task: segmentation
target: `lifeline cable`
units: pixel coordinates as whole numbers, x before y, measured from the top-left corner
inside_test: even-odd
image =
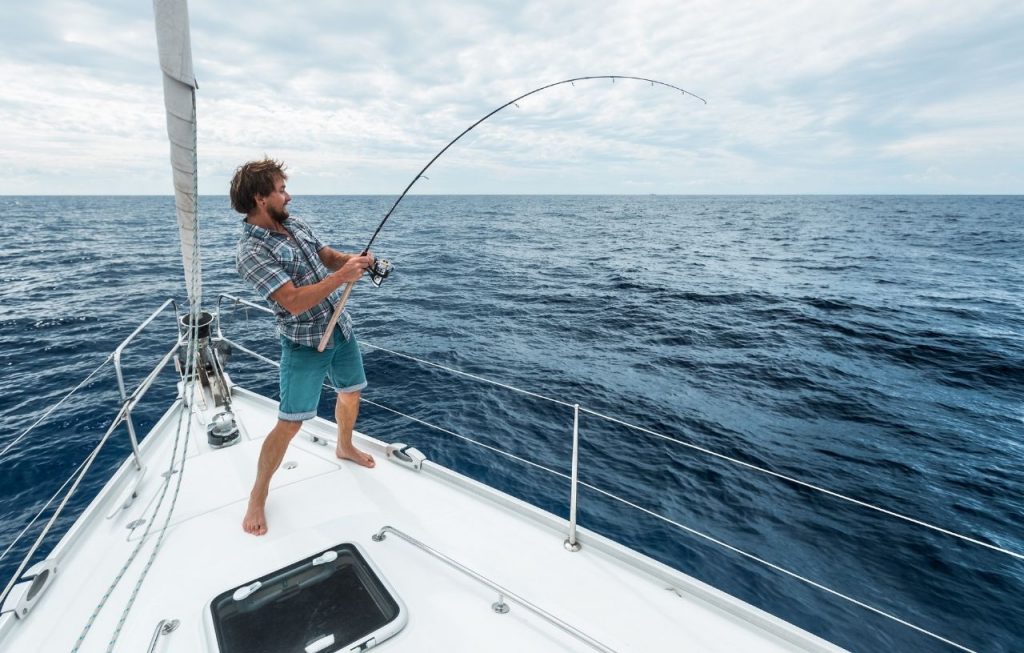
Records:
[[[648,78],[622,75],[599,75],[578,77],[551,83],[522,94],[493,110],[472,124],[444,146],[417,174],[409,183],[393,204],[377,227],[366,246],[362,251],[361,256],[365,256],[386,222],[412,187],[436,161],[454,144],[480,124],[495,114],[529,96],[553,87],[578,81],[601,79],[611,79],[613,83],[618,79],[636,80],[680,91],[684,96],[688,95],[707,104],[707,100],[691,92],[672,84]],[[326,330],[318,346],[318,351],[323,351],[355,283],[349,283],[333,313]]]

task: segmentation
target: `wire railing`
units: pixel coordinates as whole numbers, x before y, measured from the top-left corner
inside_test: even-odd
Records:
[[[573,410],[571,474],[567,475],[548,466],[511,453],[489,444],[364,397],[363,402],[500,455],[570,482],[569,513],[565,545],[568,550],[578,550],[580,545],[576,537],[578,491],[581,486],[640,513],[648,515],[681,531],[702,539],[812,587],[891,620],[959,650],[972,651],[967,647],[916,625],[907,620],[833,589],[749,552],[597,486],[579,480],[580,425],[579,416],[583,413],[645,435],[790,484],[846,502],[852,505],[1023,561],[1024,553],[988,543],[981,540],[815,484],[682,440],[573,403],[426,360],[363,341],[362,345],[370,349],[464,378]],[[114,360],[122,402],[121,408],[97,446],[61,488],[71,486],[0,596],[1,604],[39,547],[97,455],[112,433],[121,423],[131,424],[131,412],[180,346],[181,337],[146,378],[129,394],[125,389],[120,367],[120,353],[138,334],[172,303],[177,317],[177,305],[170,299],[140,325],[97,370]],[[224,337],[221,324],[222,307],[225,299],[235,306],[271,314],[269,308],[223,293],[218,299],[214,316],[217,337],[242,352],[270,365],[277,365],[276,361]],[[0,556],[1,561],[62,491],[58,491]],[[137,466],[139,462],[138,442],[133,427],[129,425],[129,436]],[[5,448],[5,453],[29,434],[34,425]],[[81,387],[95,375],[96,370],[71,393]],[[65,396],[47,415],[65,401]]]
[[[2,562],[63,491],[63,496],[0,594],[0,606],[18,582],[22,574],[53,528],[101,451],[119,426],[126,424],[135,466],[140,478],[145,469],[141,461],[141,456],[132,418],[132,409],[139,404],[156,379],[177,352],[181,342],[180,336],[172,347],[158,362],[142,381],[129,393],[126,388],[121,363],[121,356],[126,347],[148,326],[169,307],[173,305],[176,325],[179,319],[177,303],[172,299],[168,299],[145,320],[82,382],[64,396],[38,419],[2,450],[5,454],[19,444],[72,395],[87,384],[106,364],[113,361],[121,399],[120,408],[94,448],[29,522],[4,549],[0,556]]]
[[[576,539],[578,488],[583,487],[660,521],[802,583],[890,620],[959,650],[973,651],[966,646],[928,630],[896,615],[826,586],[821,583],[663,515],[655,511],[596,486],[579,480],[580,412],[676,446],[688,449],[758,474],[832,498],[869,511],[1019,560],[1024,560],[1024,553],[983,541],[977,537],[967,535],[834,490],[733,457],[703,446],[661,433],[582,406],[576,403],[559,399],[386,348],[361,340],[364,347],[425,366],[573,410],[571,474],[567,475],[542,464],[505,451],[497,447],[364,397],[362,402],[459,439],[507,458],[570,481],[569,514],[565,547],[573,551],[580,549]],[[271,314],[269,308],[229,295],[222,295],[218,301],[218,334],[221,300],[229,300],[240,306]],[[268,358],[231,342],[243,351],[271,364],[277,364]]]

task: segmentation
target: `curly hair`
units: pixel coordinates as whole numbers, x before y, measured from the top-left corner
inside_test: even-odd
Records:
[[[255,208],[257,197],[270,195],[275,189],[275,185],[278,179],[287,180],[284,163],[268,158],[248,162],[237,168],[231,181],[229,194],[232,207],[239,213],[247,214]]]

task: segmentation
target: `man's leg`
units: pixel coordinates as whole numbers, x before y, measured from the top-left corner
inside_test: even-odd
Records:
[[[245,532],[255,535],[264,535],[267,531],[267,521],[265,517],[265,507],[271,478],[280,465],[290,442],[302,425],[302,421],[287,421],[278,419],[277,423],[265,440],[262,446],[258,463],[257,476],[251,492],[247,510],[242,525]]]
[[[353,444],[353,431],[358,413],[361,393],[358,391],[338,393],[335,414],[338,427],[338,433],[336,453],[338,458],[351,460],[365,467],[375,467],[375,461],[371,455],[356,448]]]

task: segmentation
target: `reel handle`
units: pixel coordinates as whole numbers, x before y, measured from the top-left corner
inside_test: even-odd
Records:
[[[347,301],[354,287],[355,281],[348,283],[344,292],[330,319],[326,330],[317,347],[318,352],[323,352],[328,342]]]

